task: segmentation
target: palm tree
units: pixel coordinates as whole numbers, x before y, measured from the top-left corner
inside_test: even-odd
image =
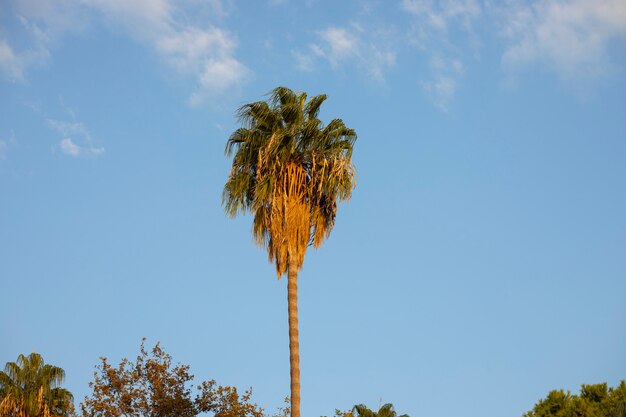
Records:
[[[0,371],[0,417],[65,417],[70,415],[73,408],[73,396],[68,390],[59,387],[63,382],[65,375],[62,368],[44,363],[43,358],[38,353],[32,353],[27,356],[19,355],[17,362],[7,362],[4,372]]]
[[[368,409],[365,405],[361,404],[356,405],[353,407],[352,414],[356,417],[397,417],[397,414],[394,409],[392,404],[388,403],[381,406],[378,412]],[[398,417],[409,417],[406,413]]]
[[[288,304],[291,396],[291,417],[300,417],[300,383],[297,296],[297,275],[302,266],[306,250],[311,244],[317,248],[330,233],[335,221],[338,200],[349,200],[355,184],[355,170],[351,160],[353,145],[357,137],[355,131],[346,127],[341,119],[335,119],[325,126],[318,118],[319,110],[327,95],[316,96],[307,101],[307,93],[295,93],[284,86],[273,90],[268,101],[259,101],[242,106],[238,112],[242,126],[231,135],[226,146],[226,156],[233,156],[232,168],[223,191],[223,203],[227,214],[233,217],[239,213],[254,213],[253,234],[256,243],[267,249],[270,262],[275,263],[278,278],[287,273],[288,279]]]

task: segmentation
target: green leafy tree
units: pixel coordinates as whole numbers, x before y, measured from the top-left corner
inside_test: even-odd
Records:
[[[226,155],[232,158],[232,168],[224,188],[223,201],[226,212],[231,216],[247,212],[254,213],[253,235],[256,242],[268,250],[269,260],[275,264],[278,278],[287,272],[290,363],[291,417],[300,417],[300,381],[297,294],[297,275],[302,266],[307,247],[311,245],[317,248],[330,233],[334,225],[338,200],[348,200],[355,185],[355,171],[351,160],[353,145],[357,137],[355,131],[345,126],[342,120],[336,118],[326,125],[318,118],[319,110],[327,95],[316,96],[307,101],[307,93],[296,93],[285,87],[277,87],[268,100],[246,104],[238,110],[242,126],[231,135],[226,146]]]
[[[549,392],[546,398],[539,400],[532,409],[523,415],[525,417],[626,417],[626,382],[622,381],[616,388],[609,388],[606,383],[587,385],[582,385],[581,390],[579,395],[573,395],[569,392],[565,392],[562,390],[554,390]]]
[[[7,362],[4,372],[0,371],[0,417],[63,417],[73,415],[73,395],[67,390],[59,386],[64,382],[65,374],[62,368],[44,363],[43,357],[35,352],[27,356],[20,354],[16,362]]]
[[[83,417],[194,417],[201,413],[210,412],[215,417],[264,417],[263,410],[255,404],[251,403],[251,389],[240,395],[235,387],[218,386],[214,380],[203,382],[198,386],[196,396],[192,395],[194,375],[190,374],[188,365],[172,365],[172,359],[158,344],[148,353],[142,341],[140,353],[135,362],[123,359],[117,367],[111,366],[106,358],[102,358],[90,386],[92,393],[86,397],[81,407]]]

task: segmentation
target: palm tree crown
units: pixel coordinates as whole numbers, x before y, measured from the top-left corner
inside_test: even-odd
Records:
[[[381,406],[377,413],[363,405],[363,404],[354,405],[352,415],[359,417],[397,417],[397,413],[394,409],[392,404],[388,403]],[[406,413],[398,417],[409,417]]]
[[[233,157],[232,168],[223,193],[223,200],[226,211],[231,216],[248,211],[254,213],[253,234],[256,242],[267,248],[270,261],[275,263],[278,277],[286,272],[289,264],[296,264],[298,271],[302,266],[307,246],[311,243],[317,248],[329,234],[334,224],[338,201],[349,199],[355,183],[355,170],[351,160],[353,145],[357,137],[355,131],[346,127],[341,119],[334,119],[325,126],[318,117],[319,110],[327,95],[318,95],[307,101],[306,93],[295,93],[286,87],[278,87],[272,92],[269,100],[256,102],[245,105],[238,110],[242,126],[231,135],[226,146],[226,154]]]
[[[59,387],[63,382],[65,374],[62,368],[48,364],[44,364],[43,358],[38,353],[32,353],[27,356],[19,355],[17,362],[7,362],[4,372],[0,371],[0,417],[55,417],[68,416],[71,412],[73,405],[73,396],[68,390]]]

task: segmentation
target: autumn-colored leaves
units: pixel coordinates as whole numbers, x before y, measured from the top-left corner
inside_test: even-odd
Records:
[[[135,361],[123,359],[117,367],[111,366],[106,358],[102,358],[90,386],[92,393],[86,397],[81,405],[82,417],[194,417],[201,413],[210,412],[216,417],[264,417],[262,408],[251,402],[251,389],[240,395],[235,387],[219,386],[214,380],[202,381],[194,391],[193,376],[188,365],[173,364],[171,356],[164,352],[158,343],[149,353],[142,342],[140,352]]]

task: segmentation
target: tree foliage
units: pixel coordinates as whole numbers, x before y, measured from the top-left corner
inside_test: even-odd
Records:
[[[590,385],[582,385],[581,390],[579,395],[572,395],[569,391],[555,390],[549,392],[546,398],[540,400],[535,405],[532,410],[524,414],[524,417],[626,417],[626,382],[622,381],[616,388],[609,388],[607,383],[594,384]]]
[[[0,371],[0,417],[64,417],[73,414],[73,395],[67,390],[59,386],[64,382],[65,374],[62,368],[44,363],[43,357],[35,352],[27,356],[20,354],[16,362],[7,362],[4,372]]]
[[[135,362],[123,359],[117,367],[109,365],[107,358],[101,358],[101,362],[94,373],[94,380],[89,385],[92,390],[81,405],[82,417],[194,417],[201,413],[210,412],[216,417],[264,417],[263,410],[255,404],[251,403],[251,389],[240,395],[235,387],[220,386],[213,380],[201,382],[194,396],[193,383],[194,376],[189,372],[189,365],[172,364],[172,358],[157,344],[149,353],[142,342],[140,352]]]
[[[275,263],[278,277],[287,272],[289,263],[301,268],[307,246],[312,243],[317,248],[332,230],[337,210],[337,201],[349,199],[355,184],[355,171],[351,160],[353,145],[357,137],[354,130],[346,127],[341,119],[334,119],[325,126],[318,117],[321,106],[326,99],[326,95],[315,96],[307,101],[307,93],[296,93],[285,87],[278,87],[272,92],[269,100],[246,104],[238,110],[242,126],[231,135],[226,146],[226,154],[233,157],[232,168],[223,193],[223,202],[227,213],[232,216],[247,211],[254,213],[253,233],[256,242],[267,249],[270,261]]]

